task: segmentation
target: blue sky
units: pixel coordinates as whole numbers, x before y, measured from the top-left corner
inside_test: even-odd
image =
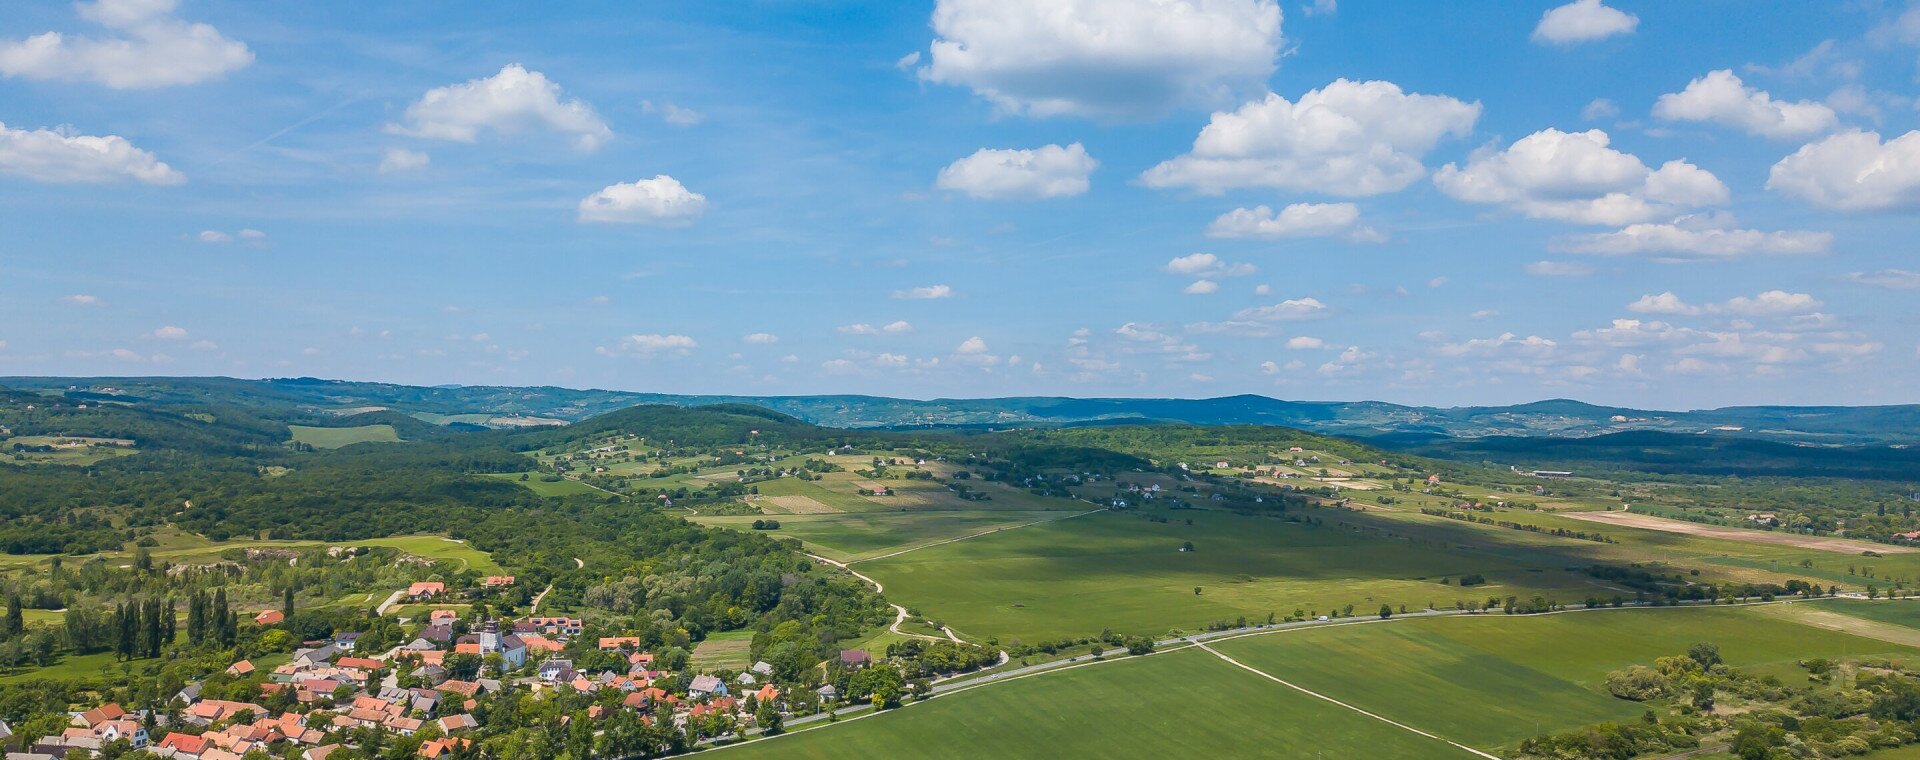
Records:
[[[434,2],[350,4],[110,0],[9,5],[0,37],[0,374],[316,376],[426,384],[543,384],[691,393],[871,393],[912,397],[1052,394],[1380,399],[1421,404],[1509,403],[1558,396],[1655,408],[1770,403],[1909,403],[1919,400],[1920,9],[1892,2],[1431,4],[1238,0],[946,0],[923,2],[570,3],[498,8]]]

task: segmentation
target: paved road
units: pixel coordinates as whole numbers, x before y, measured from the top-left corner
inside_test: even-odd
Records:
[[[396,604],[405,593],[406,589],[401,589],[395,591],[384,601],[376,607],[376,615],[385,615],[389,608]]]

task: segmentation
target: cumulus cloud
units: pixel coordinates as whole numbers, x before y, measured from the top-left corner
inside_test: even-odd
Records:
[[[1288,340],[1285,345],[1289,350],[1312,350],[1323,349],[1327,347],[1324,341],[1316,337],[1304,336],[1296,336]]]
[[[137,148],[124,138],[115,135],[95,136],[74,134],[68,131],[14,129],[0,122],[0,172],[38,181],[62,183],[105,183],[129,180],[156,185],[173,185],[185,182],[185,176],[159,160],[151,153]]]
[[[1509,331],[1493,338],[1468,340],[1456,343],[1444,343],[1434,348],[1435,352],[1443,356],[1455,357],[1507,355],[1538,356],[1550,353],[1559,345],[1556,341],[1536,335],[1519,336]]]
[[[1259,322],[1280,321],[1294,321],[1324,317],[1328,306],[1313,297],[1306,298],[1284,300],[1280,303],[1244,309],[1234,314],[1234,320]]]
[[[181,327],[169,325],[158,328],[151,334],[151,337],[164,340],[183,340],[189,337],[188,331]]]
[[[1634,32],[1639,22],[1637,16],[1606,6],[1599,0],[1576,0],[1570,3],[1550,9],[1543,14],[1532,35],[1533,42],[1570,45],[1598,40]]]
[[[22,40],[0,42],[0,74],[38,80],[91,81],[117,89],[144,89],[196,83],[216,79],[253,63],[254,56],[244,43],[226,38],[212,25],[182,21],[172,16],[177,0],[98,0],[74,4],[80,16],[111,31],[110,37],[70,36],[51,31]]]
[[[957,363],[982,367],[990,367],[1000,363],[1001,358],[991,353],[988,345],[981,337],[973,336],[962,342],[953,352],[951,360]]]
[[[1340,78],[1323,88],[1306,92],[1296,103],[1274,93],[1229,112],[1216,112],[1197,137],[1190,152],[1151,168],[1140,177],[1146,186],[1161,188],[1186,187],[1202,193],[1217,194],[1233,188],[1262,187],[1349,197],[1370,196],[1402,189],[1426,175],[1421,158],[1443,138],[1469,135],[1482,108],[1478,102],[1468,103],[1449,97],[1403,92],[1397,84],[1384,81],[1355,82]]]
[[[411,171],[426,168],[430,163],[430,156],[423,152],[397,148],[389,148],[384,153],[378,168],[379,173],[395,173]]]
[[[898,299],[910,299],[919,300],[942,299],[952,297],[954,293],[951,287],[943,284],[893,291],[892,297]]]
[[[1681,210],[1725,203],[1730,195],[1727,187],[1710,172],[1682,160],[1670,161],[1654,171],[1634,156],[1611,148],[1608,134],[1598,129],[1571,133],[1549,128],[1524,137],[1502,150],[1487,148],[1476,151],[1464,166],[1448,163],[1433,178],[1443,192],[1465,202],[1501,205],[1531,217],[1590,224],[1626,224],[1673,216]]]
[[[937,177],[936,186],[942,189],[958,191],[975,198],[990,199],[1034,199],[1075,196],[1085,193],[1090,188],[1089,176],[1098,165],[1079,142],[1063,147],[1052,144],[1029,150],[1003,149],[982,149],[943,168]]]
[[[1630,225],[1617,231],[1564,237],[1552,242],[1552,248],[1563,252],[1617,256],[1647,255],[1662,261],[1726,260],[1755,255],[1816,255],[1828,253],[1833,241],[1832,233],[1805,231],[1765,231],[1730,227],[1727,219],[1712,215],[1684,217],[1669,223],[1644,223]]]
[[[774,344],[779,342],[779,337],[775,334],[763,332],[749,334],[742,337],[742,341],[751,344]]]
[[[1825,104],[1809,101],[1792,102],[1774,99],[1766,92],[1747,86],[1730,70],[1722,69],[1693,80],[1680,92],[1660,95],[1652,112],[1658,118],[1675,121],[1711,122],[1737,128],[1752,134],[1776,138],[1802,137],[1827,131],[1838,123],[1836,112]]]
[[[1842,280],[1857,284],[1893,289],[1920,289],[1920,272],[1897,269],[1886,269],[1874,272],[1854,272],[1841,275]]]
[[[1821,207],[1846,211],[1907,210],[1920,209],[1920,131],[1912,131],[1883,143],[1878,133],[1849,130],[1806,145],[1779,161],[1771,168],[1766,187],[1795,196]]]
[[[1351,203],[1294,203],[1277,212],[1265,205],[1249,208],[1239,208],[1221,215],[1210,224],[1206,233],[1211,238],[1253,238],[1268,239],[1314,237],[1342,237],[1355,242],[1383,242],[1387,237],[1372,228],[1359,223],[1360,215],[1358,207]]]
[[[689,190],[677,180],[667,175],[658,175],[654,178],[610,185],[582,200],[578,206],[578,219],[583,222],[632,223],[674,227],[688,225],[704,213],[707,203],[705,196]]]
[[[1194,253],[1171,259],[1164,267],[1165,271],[1175,275],[1207,278],[1248,276],[1258,271],[1255,265],[1247,263],[1230,263],[1211,253]]]
[[[418,137],[469,143],[477,142],[482,132],[509,135],[535,129],[547,130],[571,136],[577,149],[592,151],[613,137],[612,131],[590,105],[578,99],[563,100],[561,87],[538,72],[531,72],[518,63],[506,65],[496,75],[429,90],[406,110],[403,123],[387,125],[387,132]]]
[[[686,335],[670,334],[634,334],[622,338],[614,345],[597,347],[596,351],[599,355],[611,357],[627,356],[636,357],[649,357],[658,354],[685,355],[698,345],[694,339]]]
[[[63,297],[62,300],[68,304],[82,306],[90,306],[99,305],[103,302],[98,297],[87,294],[74,294]]]
[[[1194,282],[1183,289],[1183,293],[1191,295],[1207,295],[1215,293],[1219,290],[1219,284],[1211,280],[1202,279]]]
[[[1809,294],[1772,290],[1750,297],[1738,296],[1721,303],[1695,304],[1689,303],[1670,291],[1655,295],[1646,295],[1627,306],[1628,310],[1637,313],[1670,316],[1695,316],[1711,314],[1720,314],[1753,317],[1803,315],[1815,313],[1824,303]]]
[[[1524,266],[1524,271],[1530,275],[1548,277],[1582,277],[1590,275],[1596,271],[1593,267],[1576,262],[1566,262],[1543,260],[1530,263]]]
[[[912,332],[914,328],[911,324],[905,321],[894,321],[883,326],[879,329],[884,333],[895,334],[902,334]]]
[[[913,326],[905,321],[895,321],[879,327],[866,323],[860,323],[845,325],[835,328],[836,332],[843,334],[858,335],[903,334],[913,332]]]
[[[1158,116],[1183,106],[1208,106],[1260,86],[1272,71],[1283,43],[1281,10],[1275,0],[938,0],[930,22],[935,34],[927,65],[917,71],[924,81],[967,87],[1005,111],[1036,116],[1085,116],[1103,119],[1134,119]]]
[[[1619,107],[1611,100],[1604,98],[1596,98],[1588,103],[1581,111],[1581,118],[1585,121],[1595,121],[1616,118],[1620,112]]]

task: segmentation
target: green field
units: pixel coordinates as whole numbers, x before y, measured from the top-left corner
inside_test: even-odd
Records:
[[[1646,706],[1611,697],[1603,684],[1607,672],[1683,652],[1696,641],[1717,643],[1726,661],[1734,667],[1791,678],[1795,661],[1805,657],[1882,655],[1920,661],[1920,649],[1796,624],[1770,615],[1761,607],[1612,609],[1541,616],[1482,615],[1353,625],[1236,638],[1212,646],[1246,664],[1368,710],[1478,748],[1507,746],[1534,735],[1606,720],[1626,721],[1638,718]]]
[[[75,466],[87,466],[109,459],[138,453],[131,440],[84,437],[52,436],[19,436],[0,440],[0,459],[17,464],[45,464]],[[12,451],[15,445],[30,447],[52,447],[53,451]]]
[[[394,428],[386,424],[351,427],[314,427],[295,425],[289,425],[293,441],[324,449],[337,448],[359,443],[374,442],[397,442],[401,440]]]
[[[743,670],[751,665],[750,652],[754,631],[750,629],[715,633],[698,643],[691,654],[694,665],[703,670],[724,668],[732,670]]]
[[[498,574],[504,572],[488,553],[473,548],[466,543],[439,536],[404,536],[337,542],[238,539],[216,543],[199,535],[169,529],[155,532],[161,543],[149,551],[154,560],[180,564],[204,564],[218,561],[222,552],[232,549],[259,548],[307,548],[331,546],[377,546],[392,547],[408,554],[448,563],[457,568],[471,568],[481,573]],[[0,571],[46,564],[48,555],[0,555]],[[130,563],[134,555],[130,550],[89,555]],[[66,561],[75,562],[77,558],[67,556]]]
[[[856,561],[929,543],[1046,520],[1060,519],[1077,513],[1069,512],[980,511],[976,512],[941,511],[937,512],[876,512],[771,516],[782,525],[778,530],[762,532],[801,540],[811,551],[839,561]],[[702,524],[749,530],[756,516],[702,516],[689,518]]]
[[[848,723],[747,744],[724,752],[730,758],[968,757],[1060,759],[1134,757],[1272,757],[1277,756],[1399,758],[1414,760],[1474,757],[1443,743],[1411,734],[1275,684],[1195,649],[1127,659],[964,691]]]
[[[1535,543],[1548,538],[1514,531],[1478,530],[1471,526],[1434,526],[1446,540],[1403,541],[1335,524],[1311,525],[1201,510],[1153,511],[1169,520],[1163,524],[1131,512],[1101,513],[997,533],[860,564],[859,569],[884,583],[889,599],[944,621],[969,636],[1036,641],[1095,634],[1105,628],[1128,633],[1159,634],[1173,628],[1195,631],[1210,622],[1329,610],[1349,604],[1369,612],[1382,603],[1422,608],[1430,602],[1450,608],[1456,599],[1543,593],[1571,601],[1598,590],[1566,568],[1579,561]],[[1466,590],[1440,581],[1470,573],[1483,573],[1490,583]],[[1455,532],[1486,547],[1463,550]],[[1178,551],[1187,540],[1196,546],[1192,553]]]
[[[542,481],[543,473],[499,473],[485,475],[487,477],[516,483],[542,496],[605,495],[605,492],[575,480],[567,479],[556,481]],[[527,476],[525,480],[521,480],[522,474]]]

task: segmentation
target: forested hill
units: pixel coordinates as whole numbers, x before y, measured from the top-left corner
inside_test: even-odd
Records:
[[[499,427],[580,421],[647,403],[685,407],[735,403],[761,407],[822,426],[846,429],[952,427],[1001,429],[1165,422],[1211,425],[1279,425],[1354,437],[1392,436],[1403,441],[1426,437],[1478,438],[1491,436],[1582,437],[1647,430],[1817,443],[1910,443],[1920,436],[1920,405],[1860,407],[1736,407],[1689,411],[1664,411],[1602,406],[1562,399],[1507,406],[1434,408],[1377,402],[1293,401],[1250,395],[1200,399],[1022,397],[918,400],[854,395],[792,396],[673,395],[545,387],[456,386],[426,387],[302,378],[259,380],[223,378],[68,378],[0,377],[0,386],[40,393],[59,393],[70,399],[176,406],[229,406],[276,418],[301,416],[321,418],[389,411],[432,423]]]

